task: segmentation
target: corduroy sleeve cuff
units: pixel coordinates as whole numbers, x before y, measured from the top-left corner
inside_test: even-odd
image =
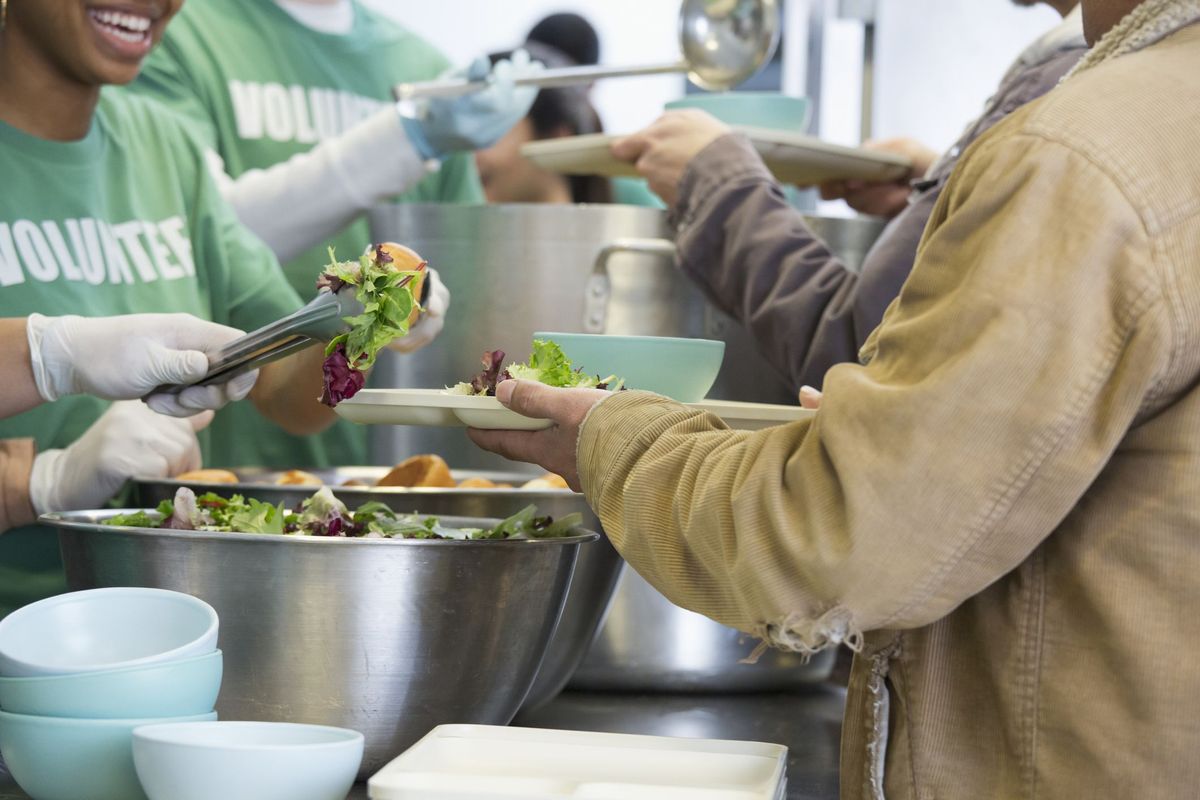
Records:
[[[704,412],[695,410],[668,398],[648,392],[628,391],[617,394],[594,407],[582,426],[577,451],[577,466],[583,491],[593,508],[600,512],[605,503],[607,493],[620,490],[638,458],[661,436],[684,420],[709,416]],[[725,424],[713,416],[712,429],[725,429]]]

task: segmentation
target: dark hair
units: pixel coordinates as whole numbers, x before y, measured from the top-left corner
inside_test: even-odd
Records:
[[[564,130],[570,135],[582,135],[603,132],[602,122],[590,102],[586,86],[540,89],[527,115],[536,137],[542,139],[558,136]],[[608,179],[598,176],[567,176],[573,201],[579,203],[612,203],[612,188]],[[528,42],[523,46],[534,60],[542,62],[548,68],[571,66],[574,62],[556,49],[537,42]],[[493,53],[489,57],[493,64],[511,56],[511,52]]]
[[[600,45],[597,33],[588,20],[578,14],[566,12],[549,15],[536,24],[526,38],[528,42],[537,42],[557,49],[577,64],[582,66],[599,64]]]

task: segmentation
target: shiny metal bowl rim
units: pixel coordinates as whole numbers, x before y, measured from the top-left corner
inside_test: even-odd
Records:
[[[576,535],[536,539],[472,540],[365,538],[361,537],[328,537],[230,532],[193,531],[125,526],[105,526],[99,521],[118,515],[138,512],[155,513],[153,509],[106,509],[98,511],[53,512],[40,515],[39,523],[62,529],[92,533],[99,532],[139,536],[187,539],[194,541],[226,541],[300,544],[306,546],[324,546],[445,547],[521,547],[580,544],[599,540],[600,534],[576,527]],[[496,525],[503,520],[497,518],[438,517],[452,526],[456,523],[465,523],[474,526],[479,523]]]

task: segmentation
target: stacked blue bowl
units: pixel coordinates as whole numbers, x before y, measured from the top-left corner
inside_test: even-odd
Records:
[[[218,615],[207,603],[187,595],[158,589],[116,588],[70,593],[24,607],[0,621],[0,752],[14,780],[34,800],[142,800],[146,798],[134,768],[131,731],[140,726],[159,723],[213,721],[222,675],[222,654],[217,648]]]

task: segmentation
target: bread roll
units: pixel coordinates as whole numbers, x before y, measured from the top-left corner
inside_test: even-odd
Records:
[[[317,476],[307,472],[299,470],[289,470],[277,478],[275,482],[276,485],[297,485],[320,486],[324,485],[324,481]]]
[[[463,489],[469,488],[480,489],[492,489],[499,488],[499,485],[488,479],[479,477],[474,477],[463,480],[458,484],[458,488]]]
[[[410,458],[397,465],[378,482],[378,487],[430,487],[453,488],[457,485],[451,475],[450,468],[442,458],[436,455],[418,455]]]
[[[542,476],[529,481],[522,486],[523,489],[539,489],[544,490],[548,489],[561,490],[570,488],[565,480],[560,476],[551,473],[547,473]]]
[[[421,256],[411,249],[401,244],[390,242],[386,242],[371,246],[373,250],[377,248],[384,252],[393,259],[393,266],[399,271],[416,271],[426,262]],[[413,295],[419,304],[426,275],[425,269],[420,269],[421,274],[413,281],[411,286]],[[409,319],[409,325],[415,324],[419,315],[419,309],[414,309]]]
[[[198,483],[230,484],[239,482],[238,476],[233,472],[222,469],[200,469],[178,474],[175,479],[183,482]]]

